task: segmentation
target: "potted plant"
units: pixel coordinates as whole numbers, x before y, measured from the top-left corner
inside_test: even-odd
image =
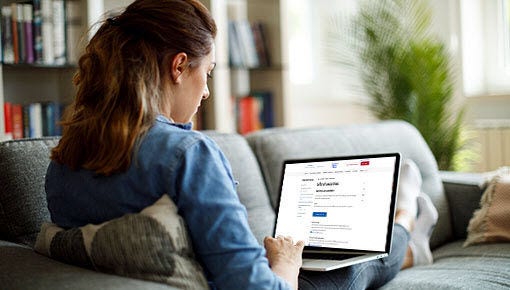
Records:
[[[436,158],[440,169],[445,170],[459,169],[459,164],[454,161],[462,156],[466,156],[461,149],[466,145],[466,139],[463,134],[463,108],[458,112],[452,111],[452,99],[454,88],[454,81],[447,47],[429,32],[431,13],[426,1],[420,0],[381,0],[377,1],[361,1],[358,12],[347,26],[337,21],[329,36],[332,42],[328,53],[335,61],[350,65],[359,76],[364,90],[369,97],[368,107],[378,119],[402,119],[412,124],[420,131]],[[348,50],[344,49],[347,43]]]

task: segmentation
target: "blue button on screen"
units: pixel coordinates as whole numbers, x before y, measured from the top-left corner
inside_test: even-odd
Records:
[[[316,217],[327,217],[327,212],[313,212],[313,216]]]

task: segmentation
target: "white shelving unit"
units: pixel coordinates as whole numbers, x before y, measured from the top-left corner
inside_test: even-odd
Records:
[[[248,94],[250,90],[269,90],[273,94],[275,126],[285,126],[285,107],[288,76],[288,59],[285,53],[286,30],[282,20],[286,13],[282,8],[285,0],[211,0],[203,2],[209,7],[218,27],[218,34],[216,40],[216,54],[217,66],[214,72],[214,78],[211,87],[212,97],[205,102],[205,109],[206,129],[212,129],[225,132],[236,132],[235,102],[234,98]],[[267,27],[268,47],[271,59],[271,66],[267,68],[257,68],[253,69],[241,68],[230,68],[229,63],[228,40],[228,22],[235,19],[247,19],[251,22],[260,20]]]
[[[218,27],[218,32],[215,45],[217,66],[214,71],[214,77],[210,84],[211,98],[203,103],[204,129],[210,129],[222,132],[236,132],[235,102],[233,98],[247,90],[270,90],[273,94],[275,126],[284,126],[285,118],[286,87],[288,71],[287,58],[284,51],[286,29],[282,24],[284,13],[281,8],[284,0],[201,0],[209,8]],[[72,66],[64,66],[46,67],[27,65],[0,65],[0,140],[5,140],[3,105],[5,101],[23,103],[46,101],[70,102],[74,95],[74,88],[72,84],[72,77],[76,68]],[[267,27],[268,43],[272,64],[269,68],[251,69],[231,69],[229,65],[228,38],[228,22],[231,17],[241,17],[246,18],[250,21],[262,21]],[[83,6],[83,33],[104,16],[106,11],[117,10],[129,4],[133,0],[67,0],[71,1],[80,1]],[[2,1],[3,4],[21,1]],[[235,12],[233,16],[233,6]]]

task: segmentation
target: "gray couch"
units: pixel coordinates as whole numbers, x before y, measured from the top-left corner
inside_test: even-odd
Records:
[[[430,150],[417,130],[407,123],[400,121],[385,121],[380,123],[323,128],[297,129],[276,128],[263,130],[244,137],[236,134],[223,134],[215,132],[207,132],[222,148],[232,165],[235,177],[239,182],[238,193],[242,202],[248,210],[250,226],[259,241],[271,234],[275,215],[273,209],[277,196],[282,162],[286,159],[399,151],[404,157],[411,158],[418,164],[424,180],[422,190],[430,196],[439,211],[439,220],[431,240],[435,261],[433,265],[417,267],[402,271],[383,289],[508,289],[510,285],[510,244],[489,244],[464,248],[461,243],[466,236],[466,226],[478,205],[485,181],[480,174],[464,174],[438,171],[436,162]],[[43,184],[50,150],[58,142],[57,138],[8,141],[0,144],[0,289],[173,289],[167,285],[100,273],[55,261],[34,252],[32,248],[41,223],[50,219],[46,204]]]

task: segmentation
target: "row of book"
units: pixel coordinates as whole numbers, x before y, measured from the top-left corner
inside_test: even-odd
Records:
[[[5,135],[8,139],[33,138],[37,138],[45,136],[57,136],[61,135],[61,126],[58,124],[62,116],[64,105],[57,102],[50,102],[32,103],[24,105],[20,104],[16,104],[8,102],[4,102],[4,113]]]
[[[1,25],[2,59],[3,63],[14,64],[31,64],[62,65],[76,62],[76,58],[81,31],[82,22],[80,1],[50,0],[34,0],[14,3],[1,7],[2,17]]]
[[[266,128],[274,127],[274,119],[273,96],[270,91],[259,91],[253,92],[250,95],[236,98],[236,112],[237,130],[239,133],[244,135],[254,131]]]
[[[32,138],[37,138],[45,136],[58,136],[62,134],[60,123],[65,104],[57,102],[38,102],[23,105],[9,102],[4,102],[4,113],[5,135],[9,139]],[[236,115],[237,129],[239,133],[244,135],[260,129],[274,127],[274,119],[273,96],[271,92],[267,91],[256,91],[247,96],[236,98]],[[199,113],[194,120],[195,129],[202,130],[202,121]]]
[[[242,68],[254,68],[270,66],[270,58],[268,50],[267,37],[267,33],[264,24],[259,21],[251,23],[247,20],[230,20],[228,26],[229,60],[231,67]]]

